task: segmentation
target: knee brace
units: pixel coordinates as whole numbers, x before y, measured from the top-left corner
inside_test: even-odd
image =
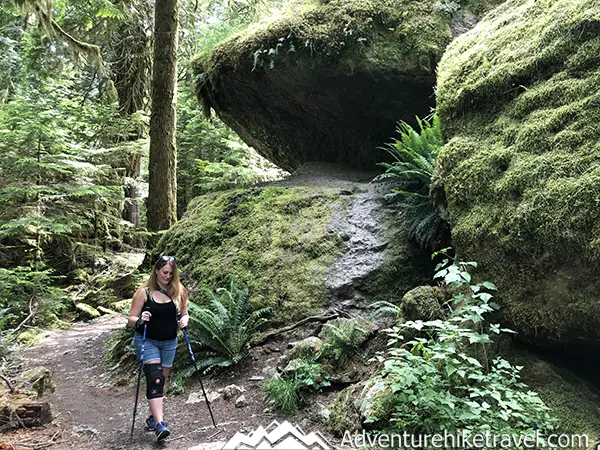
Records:
[[[163,395],[165,380],[161,365],[159,364],[145,364],[143,369],[146,377],[147,385],[147,399],[161,398]]]

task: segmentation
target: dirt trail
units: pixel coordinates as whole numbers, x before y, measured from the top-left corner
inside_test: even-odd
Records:
[[[40,443],[49,442],[52,436],[57,443],[46,448],[53,450],[69,450],[144,449],[165,448],[189,450],[217,450],[238,431],[249,432],[261,425],[265,427],[275,420],[286,420],[300,424],[306,429],[325,428],[315,422],[314,411],[305,411],[293,417],[277,416],[268,409],[258,381],[249,381],[252,376],[265,376],[267,371],[275,365],[285,346],[284,342],[272,343],[253,350],[247,360],[232,372],[203,381],[209,396],[215,394],[217,390],[231,384],[244,387],[247,406],[240,408],[235,407],[235,399],[224,400],[222,396],[211,403],[218,428],[213,427],[205,403],[185,404],[190,394],[202,395],[197,380],[192,381],[185,394],[168,398],[165,407],[165,418],[172,432],[171,438],[163,443],[155,443],[152,433],[144,430],[144,421],[147,414],[144,398],[145,391],[143,381],[133,441],[129,440],[135,394],[135,375],[127,386],[114,387],[103,361],[107,351],[106,344],[112,329],[124,326],[124,317],[104,317],[93,322],[76,324],[69,330],[51,333],[39,344],[19,354],[27,366],[45,366],[51,370],[56,389],[54,393],[46,393],[42,399],[50,402],[55,421],[46,428],[27,430],[5,434],[0,441],[7,442]]]

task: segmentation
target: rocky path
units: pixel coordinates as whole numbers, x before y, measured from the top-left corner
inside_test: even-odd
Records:
[[[214,429],[204,403],[186,404],[188,395],[167,398],[165,409],[167,422],[171,424],[172,438],[163,444],[154,443],[153,435],[143,429],[146,412],[143,383],[133,439],[130,443],[130,433],[135,395],[135,376],[124,386],[114,386],[103,360],[106,353],[106,346],[111,330],[124,325],[124,317],[106,317],[90,323],[75,325],[67,331],[50,333],[41,343],[21,354],[27,366],[43,365],[51,370],[56,389],[54,393],[46,394],[44,399],[50,402],[55,419],[52,425],[60,435],[51,449],[56,450],[145,449],[168,447],[178,449],[194,448],[194,450],[217,448],[218,441],[243,428],[256,411],[250,406],[239,411],[240,420],[231,410],[238,409],[228,402],[216,400],[212,406],[220,428]],[[213,381],[207,380],[205,384],[210,393],[215,388]],[[257,388],[249,387],[253,391],[261,395]],[[213,445],[205,445],[211,441],[217,442]],[[189,392],[196,391],[193,384]],[[256,405],[262,411],[263,405]],[[211,438],[219,430],[219,434]]]

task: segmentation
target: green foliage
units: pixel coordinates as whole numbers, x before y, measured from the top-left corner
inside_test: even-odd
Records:
[[[0,331],[16,327],[32,312],[33,316],[28,325],[46,325],[57,321],[60,314],[69,305],[69,299],[59,288],[53,287],[55,281],[50,270],[39,271],[28,267],[18,266],[11,269],[0,268]]]
[[[267,393],[269,402],[278,409],[286,413],[291,413],[296,411],[304,404],[303,401],[307,393],[320,391],[325,387],[330,386],[329,376],[323,369],[321,365],[314,360],[295,359],[290,364],[294,368],[287,369],[283,374],[277,375],[263,383],[262,387]]]
[[[110,246],[118,245],[130,231],[121,220],[124,169],[131,154],[138,153],[140,149],[119,143],[138,125],[139,117],[122,119],[114,104],[99,103],[100,93],[94,88],[94,79],[82,74],[40,44],[38,35],[32,30],[26,34],[18,44],[23,67],[20,83],[14,86],[6,103],[0,105],[0,171],[2,178],[0,190],[0,241],[4,244],[0,252],[0,266],[9,266],[19,263],[25,263],[38,268],[50,267],[63,274],[78,267],[93,266],[93,260]]]
[[[370,316],[371,319],[375,318],[378,316],[392,316],[396,317],[400,310],[399,306],[387,301],[378,301],[373,303],[368,306],[372,309],[374,309]]]
[[[284,413],[293,413],[299,409],[301,398],[299,394],[299,387],[297,382],[292,379],[286,379],[279,376],[276,376],[263,383],[262,388],[267,392],[268,398],[272,405]]]
[[[474,262],[448,264],[447,260],[438,267],[435,277],[456,293],[450,302],[454,310],[448,320],[416,321],[405,322],[403,328],[430,331],[431,339],[418,338],[401,347],[396,346],[404,341],[398,326],[387,330],[390,337],[388,351],[376,357],[383,367],[374,382],[384,383],[383,393],[374,399],[380,406],[368,420],[387,430],[414,433],[435,433],[441,429],[449,431],[468,430],[475,433],[488,431],[493,434],[533,434],[537,429],[543,434],[554,429],[555,421],[538,395],[520,381],[520,367],[512,365],[501,357],[488,361],[486,349],[491,342],[490,335],[511,332],[497,324],[487,324],[484,317],[499,307],[491,299],[495,287],[491,282],[471,283],[470,267],[477,267]]]
[[[384,196],[387,200],[398,203],[404,210],[404,220],[410,237],[414,239],[423,247],[431,250],[439,247],[447,229],[447,213],[445,204],[437,204],[430,195],[431,179],[435,169],[437,154],[443,145],[443,141],[438,116],[434,115],[431,123],[416,117],[420,132],[415,131],[407,122],[400,121],[397,128],[400,138],[395,138],[382,148],[395,160],[391,163],[380,163],[386,169],[384,173],[376,177],[373,181],[391,181],[395,187],[392,192]]]
[[[199,361],[198,366],[199,370],[218,367],[227,367],[239,363],[247,354],[250,341],[260,327],[267,320],[264,316],[270,312],[269,308],[254,310],[248,302],[248,290],[238,287],[232,277],[227,288],[219,288],[214,292],[207,292],[207,300],[205,306],[201,306],[189,301],[190,317],[190,329],[189,334],[190,342],[195,349],[201,352],[208,352],[208,356]]]
[[[211,120],[205,118],[200,106],[191,89],[186,85],[179,91],[178,119],[178,215],[182,215],[191,199],[199,195],[214,191],[246,187],[281,178],[284,172],[262,157],[253,149],[242,143],[235,133],[216,117]]]
[[[358,356],[360,345],[364,342],[364,337],[367,331],[359,326],[356,320],[348,320],[343,322],[338,326],[331,324],[324,325],[324,337],[322,346],[317,359],[327,361],[331,363],[336,367],[342,367],[348,360]]]

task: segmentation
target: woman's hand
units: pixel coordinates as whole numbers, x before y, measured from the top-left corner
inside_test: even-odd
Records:
[[[141,315],[140,315],[136,324],[136,327],[143,325],[146,325],[151,319],[152,314],[148,311],[146,310],[144,311],[143,311]]]
[[[180,329],[183,329],[187,327],[189,320],[189,315],[185,314],[187,315],[182,315],[178,321],[178,325]]]

